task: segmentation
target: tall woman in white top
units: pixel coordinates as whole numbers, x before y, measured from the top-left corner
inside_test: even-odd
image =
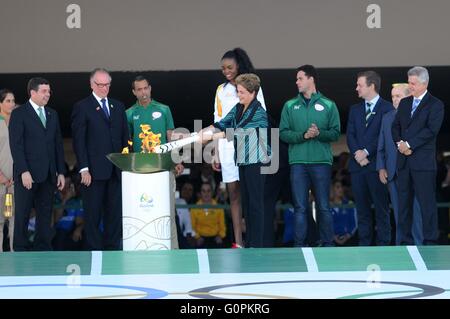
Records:
[[[245,73],[255,73],[254,67],[247,54],[242,48],[236,48],[226,52],[221,59],[222,71],[226,81],[217,87],[215,101],[214,122],[218,122],[227,115],[230,110],[239,102],[235,80],[238,75]],[[218,159],[220,163],[213,159],[213,169],[222,172],[222,181],[226,183],[229,196],[235,243],[232,247],[243,247],[242,232],[242,215],[239,184],[239,171],[234,161],[234,148],[233,141],[228,141],[225,139],[220,139],[218,143]],[[262,90],[261,88],[258,93],[257,98],[265,110],[266,108]]]
[[[5,198],[5,194],[9,192],[13,193],[13,162],[10,149],[8,128],[10,116],[12,111],[16,106],[13,92],[4,88],[3,90],[0,90],[0,252],[3,251],[3,242],[4,234],[3,232],[5,220],[4,214]],[[13,250],[14,215],[9,219],[9,236],[10,250]]]

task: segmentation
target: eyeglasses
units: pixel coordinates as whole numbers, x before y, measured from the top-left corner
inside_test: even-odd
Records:
[[[110,83],[100,83],[94,82],[99,88],[103,88],[108,87],[112,84]]]

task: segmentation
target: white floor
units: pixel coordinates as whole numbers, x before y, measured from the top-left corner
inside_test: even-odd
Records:
[[[210,298],[240,299],[289,298],[311,299],[364,298],[450,298],[450,271],[395,271],[377,272],[279,273],[196,274],[170,275],[125,275],[55,276],[41,277],[37,276],[29,277],[0,277],[0,299],[17,298],[43,299],[103,298],[107,299],[118,298],[145,298],[152,299],[167,298],[171,299]]]

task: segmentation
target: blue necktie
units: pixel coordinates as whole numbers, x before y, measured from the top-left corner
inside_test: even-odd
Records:
[[[365,117],[366,121],[366,125],[367,127],[370,118],[372,114],[371,109],[371,107],[372,103],[368,102],[366,104],[366,115]]]
[[[108,106],[106,104],[106,99],[104,98],[102,99],[101,100],[102,104],[102,108],[107,118],[109,118],[109,113]]]
[[[421,100],[416,98],[414,98],[413,104],[411,112],[411,117],[413,117],[413,115],[417,108],[420,103]]]

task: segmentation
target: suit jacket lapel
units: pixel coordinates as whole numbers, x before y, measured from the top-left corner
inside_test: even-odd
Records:
[[[110,99],[108,99],[109,107],[109,109],[110,115],[108,120],[111,121],[113,120],[113,116],[116,114],[115,110],[115,106],[111,103]]]
[[[54,120],[52,115],[51,114],[48,110],[49,109],[45,109],[46,119],[46,129],[49,129],[52,124],[53,126],[53,120]]]
[[[95,109],[95,112],[97,112],[99,116],[109,124],[109,119],[104,112],[101,105],[93,95],[91,95],[92,100],[92,104]],[[109,104],[109,100],[108,98],[108,102]]]
[[[420,111],[424,108],[427,103],[429,99],[429,94],[427,91],[427,93],[420,102],[417,108],[412,117],[412,119],[414,119]],[[411,108],[412,110],[412,106],[411,104]]]
[[[409,127],[414,119],[418,116],[417,114],[425,107],[428,102],[430,93],[428,91],[427,93],[420,102],[412,117],[410,116],[409,122],[408,123],[408,127]],[[408,109],[409,111],[409,115],[411,114],[413,101],[414,101],[414,98],[411,98],[410,102],[409,100],[409,105]]]
[[[45,128],[36,112],[33,107],[28,101],[26,105],[27,109],[28,113],[29,113],[30,117],[34,119],[35,122],[36,120],[38,124],[44,131],[45,129]],[[47,121],[48,123],[48,119],[47,117]]]

